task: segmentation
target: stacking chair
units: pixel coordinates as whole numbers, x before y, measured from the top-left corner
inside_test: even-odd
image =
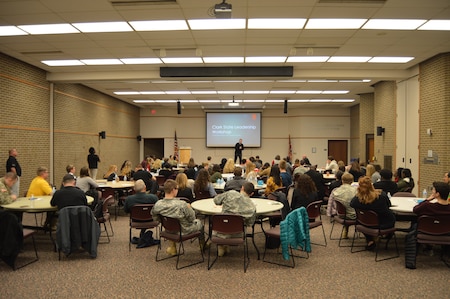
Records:
[[[324,244],[311,243],[313,244],[322,246],[326,247],[327,246],[327,242],[325,233],[322,220],[320,211],[322,202],[321,200],[310,203],[306,208],[309,219],[309,226],[310,230],[320,226],[322,229],[324,240]]]
[[[211,198],[211,197],[210,193],[206,190],[201,190],[203,191],[197,191],[193,192],[195,193],[195,200],[205,199],[207,198]]]
[[[103,201],[104,201],[111,196],[114,200],[113,201],[109,201],[109,206],[113,207],[114,209],[115,220],[117,220],[118,213],[119,207],[118,201],[119,201],[118,197],[118,193],[112,188],[101,188],[102,196]],[[117,203],[116,201],[117,199]]]
[[[30,229],[23,229],[23,238],[24,240],[30,238],[30,236],[33,244],[34,252],[35,257],[32,259],[20,265],[17,265],[17,260],[14,264],[13,270],[16,270],[35,262],[39,259],[36,246],[35,239],[34,237],[35,231]]]
[[[203,249],[203,244],[200,244],[201,241],[199,237],[204,232],[198,231],[188,234],[183,235],[181,225],[178,219],[173,218],[160,215],[157,215],[161,222],[160,233],[160,237],[165,239],[179,244],[176,255],[158,259],[159,253],[161,250],[161,241],[158,245],[155,259],[157,262],[168,259],[173,257],[177,257],[176,268],[177,270],[192,266],[200,263],[204,262]],[[185,254],[184,245],[184,241],[190,240],[195,238],[199,238],[199,250],[201,256],[201,260],[190,263],[181,267],[179,266],[180,256]]]
[[[306,209],[303,207],[299,208],[294,210],[287,215],[286,220],[283,220],[278,227],[273,227],[268,230],[263,230],[266,237],[266,242],[263,257],[263,261],[268,263],[295,268],[295,257],[305,258],[308,259],[310,250],[309,219]],[[270,238],[279,239],[282,248],[287,247],[289,251],[289,256],[292,260],[291,264],[273,261],[266,260],[266,253],[268,245],[267,243]],[[292,245],[289,240],[290,237],[294,237],[296,242],[300,245],[301,249],[307,253],[306,257],[294,255]],[[288,239],[281,238],[281,230],[283,230],[284,236],[288,236]],[[288,244],[282,244],[286,242]],[[284,256],[285,260],[286,256]]]
[[[227,246],[231,246],[244,245],[244,273],[245,273],[249,264],[249,259],[247,238],[246,229],[243,217],[239,215],[223,214],[218,214],[211,217],[211,232],[215,232],[221,235],[229,235],[229,238],[222,238],[213,234],[209,237],[212,244],[216,244],[216,257],[210,264],[211,248],[212,246],[209,247],[208,260],[208,270],[210,270],[218,258],[218,245]],[[242,235],[239,237],[230,237],[234,235]]]
[[[448,215],[437,215],[433,216],[423,215],[418,218],[417,235],[417,244],[428,244],[445,245],[450,246],[450,219]],[[441,255],[441,260],[450,268],[450,264],[444,258],[444,250],[442,250]]]
[[[138,229],[140,230],[145,229],[149,229],[158,228],[159,222],[154,220],[151,212],[154,204],[138,204],[131,207],[130,212],[130,216],[129,223],[130,221],[129,234],[129,251],[131,251],[132,229]],[[157,229],[156,232],[157,234]]]
[[[414,197],[415,199],[416,195],[410,192],[397,192],[395,193],[391,196],[396,197]]]
[[[342,236],[342,231],[343,233],[345,227],[347,227],[347,231],[350,226],[356,225],[356,220],[348,219],[346,219],[346,207],[340,202],[336,200],[335,203],[336,203],[337,215],[333,216],[333,221],[334,219],[330,233],[330,240],[339,240],[339,242],[338,246],[341,247],[349,247],[352,245],[345,246],[341,246]],[[339,238],[332,238],[332,235],[334,227],[336,222],[340,224],[342,224],[342,229]]]
[[[114,236],[114,232],[110,218],[110,215],[108,209],[109,206],[114,203],[114,197],[110,195],[104,201],[103,199],[102,208],[102,216],[100,217],[96,217],[97,221],[100,225],[103,224],[105,233],[107,238],[107,243],[110,243],[110,237]],[[109,233],[105,222],[109,222],[109,224],[111,231],[111,236]]]
[[[380,239],[385,236],[390,236],[386,240],[385,249],[387,249],[389,241],[393,237],[395,242],[396,250],[396,255],[382,259],[378,259],[379,245],[379,241],[376,247],[376,251],[375,260],[376,262],[390,259],[399,257],[399,251],[396,237],[395,233],[396,229],[395,227],[384,229],[379,228],[379,221],[377,213],[371,210],[363,210],[355,209],[357,217],[357,222],[355,226],[355,233],[352,241],[351,250],[352,253],[363,251],[366,249],[354,251],[355,238],[358,232]]]

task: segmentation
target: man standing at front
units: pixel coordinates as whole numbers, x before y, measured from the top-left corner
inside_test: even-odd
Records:
[[[18,153],[16,149],[14,148],[9,150],[9,157],[6,163],[6,172],[12,172],[16,174],[17,175],[17,179],[15,183],[11,188],[11,193],[14,194],[17,198],[19,196],[20,186],[20,176],[22,175],[22,171],[20,166],[16,158]]]
[[[177,198],[178,188],[177,182],[169,178],[164,184],[164,188],[165,196],[163,200],[157,201],[152,210],[152,216],[155,221],[160,221],[158,215],[175,218],[179,220],[181,227],[182,234],[189,234],[198,231],[202,232],[199,238],[200,244],[204,245],[204,241],[203,225],[201,220],[195,218],[195,212],[188,203]],[[166,251],[170,255],[177,255],[176,245],[174,242],[170,242],[170,244]]]
[[[239,142],[235,144],[235,149],[234,162],[236,163],[238,156],[239,158],[239,164],[241,164],[242,160],[242,151],[244,150],[244,146],[242,142],[242,139],[239,139]]]

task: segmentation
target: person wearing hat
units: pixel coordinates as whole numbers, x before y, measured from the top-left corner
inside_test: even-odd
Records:
[[[57,206],[58,210],[68,206],[72,206],[87,205],[87,199],[85,193],[80,189],[76,187],[76,181],[73,175],[67,173],[63,178],[63,188],[55,192],[51,200],[50,204],[53,206]]]

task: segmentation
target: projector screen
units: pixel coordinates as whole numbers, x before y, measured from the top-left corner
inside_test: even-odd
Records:
[[[261,147],[261,112],[206,112],[206,147],[234,147],[237,142],[241,139],[243,140],[244,147]]]

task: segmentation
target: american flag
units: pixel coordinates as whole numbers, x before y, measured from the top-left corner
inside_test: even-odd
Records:
[[[178,153],[179,151],[178,146],[177,135],[175,130],[174,146],[174,159],[178,160]]]
[[[290,159],[291,162],[292,160],[292,147],[290,133],[289,135],[289,147],[288,156]]]

